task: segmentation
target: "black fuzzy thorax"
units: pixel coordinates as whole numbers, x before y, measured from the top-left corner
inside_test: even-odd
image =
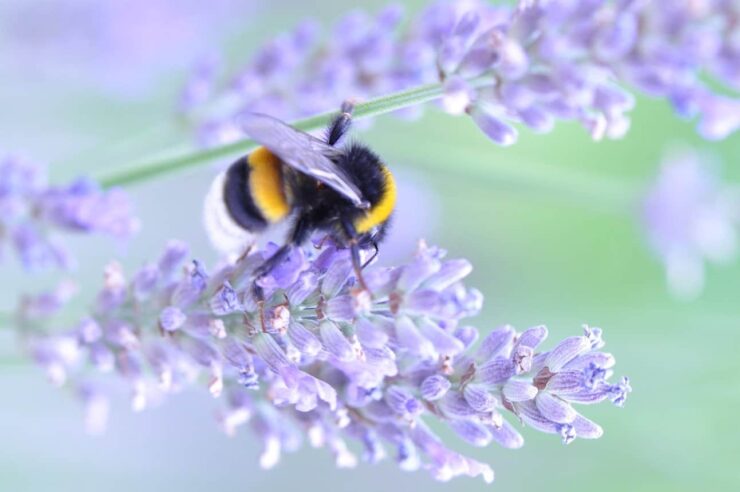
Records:
[[[342,229],[342,224],[351,224],[367,211],[358,208],[350,201],[331,188],[299,172],[291,172],[285,177],[288,181],[293,205],[297,210],[297,220],[304,221],[306,228],[327,231],[340,240],[346,239],[346,231]],[[382,164],[378,156],[362,144],[352,143],[343,150],[340,155],[333,159],[337,165],[359,189],[363,197],[372,207],[382,199],[386,184]],[[375,235],[365,234],[359,237],[361,244],[368,244],[373,240],[378,241],[385,232],[386,224],[382,224]]]
[[[364,199],[368,201],[372,206],[376,205],[382,198],[385,190],[385,177],[380,159],[377,155],[368,148],[358,143],[352,143],[345,150],[339,159],[336,161],[338,166],[346,172],[361,191]]]

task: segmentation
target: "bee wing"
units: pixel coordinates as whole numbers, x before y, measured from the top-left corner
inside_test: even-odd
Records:
[[[328,158],[339,154],[338,150],[324,142],[277,119],[267,115],[256,113],[248,113],[240,119],[241,127],[248,136],[267,148],[276,155],[286,164],[295,169],[324,183],[343,195],[359,207],[366,208],[368,203],[362,198],[362,194],[355,184],[349,179],[345,172]]]

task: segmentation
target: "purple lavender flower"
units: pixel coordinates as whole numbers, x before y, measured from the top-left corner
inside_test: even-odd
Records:
[[[148,94],[152,87],[167,70],[188,68],[183,60],[202,49],[202,40],[222,37],[237,26],[241,28],[253,18],[253,13],[259,9],[258,2],[239,0],[215,0],[206,4],[195,0],[185,0],[174,3],[168,0],[130,0],[124,4],[86,0],[71,3],[59,3],[29,2],[5,4],[0,9],[0,41],[5,48],[0,56],[2,66],[30,77],[51,78],[58,84],[81,83],[118,95],[139,98]]]
[[[493,75],[495,82],[489,87],[466,90],[471,102],[468,112],[481,115],[475,120],[494,141],[507,145],[515,138],[506,127],[506,122],[519,122],[536,131],[549,131],[554,120],[569,119],[580,121],[596,140],[603,138],[621,138],[630,126],[627,113],[634,105],[633,96],[626,90],[633,87],[650,95],[669,99],[681,115],[699,117],[699,132],[707,139],[721,139],[734,132],[740,125],[736,109],[740,100],[718,95],[710,90],[698,75],[705,72],[737,89],[737,81],[725,76],[729,67],[737,64],[737,58],[720,56],[737,12],[730,2],[718,1],[704,2],[699,6],[689,1],[673,2],[668,13],[655,2],[551,0],[547,1],[522,1],[511,12],[481,5],[455,17],[459,20],[446,26],[438,59],[441,71],[446,81],[484,74]],[[458,82],[453,92],[449,83],[446,97],[450,98],[464,90]],[[477,22],[471,22],[471,11],[477,12]]]
[[[672,293],[679,298],[693,298],[700,294],[704,285],[704,261],[727,262],[737,257],[738,243],[738,226],[740,222],[740,197],[736,190],[721,183],[716,168],[712,167],[711,159],[689,150],[667,155],[657,179],[648,192],[643,205],[643,218],[645,230],[651,247],[664,263],[668,285]]]
[[[126,194],[116,189],[105,191],[89,179],[80,179],[67,186],[52,186],[47,184],[46,173],[43,167],[16,157],[6,157],[0,161],[0,248],[5,243],[12,243],[19,257],[26,268],[31,270],[52,267],[69,268],[74,261],[53,232],[57,230],[73,233],[102,234],[121,240],[129,237],[138,230],[139,222],[132,215],[132,206]]]
[[[578,120],[595,139],[623,137],[630,125],[628,114],[635,104],[632,88],[670,101],[680,116],[698,119],[698,132],[707,139],[722,139],[740,128],[740,99],[714,91],[706,78],[735,90],[740,88],[740,50],[733,32],[738,14],[737,4],[723,0],[680,0],[665,8],[657,3],[628,0],[521,0],[515,7],[495,5],[478,0],[436,1],[403,25],[401,8],[392,5],[375,16],[357,10],[340,19],[327,36],[317,36],[317,27],[309,22],[268,42],[254,54],[250,62],[225,85],[227,89],[191,108],[201,141],[209,146],[241,138],[242,134],[232,117],[242,111],[266,112],[287,120],[332,110],[346,99],[363,100],[428,83],[443,83],[442,107],[451,114],[468,113],[487,136],[503,146],[517,141],[516,123],[538,132],[549,132],[556,120]],[[418,114],[418,106],[398,113],[407,116]],[[203,80],[201,68],[195,70],[192,80]]]
[[[102,372],[115,372],[130,388],[132,409],[140,410],[192,384],[205,384],[212,395],[225,401],[218,415],[219,426],[230,436],[248,422],[265,445],[259,464],[268,469],[278,463],[281,452],[296,449],[304,432],[311,445],[329,447],[340,467],[355,466],[357,459],[346,444],[347,439],[357,440],[363,448],[363,459],[372,462],[394,455],[403,470],[424,468],[441,481],[464,475],[493,480],[493,469],[450,448],[427,424],[436,419],[473,446],[486,446],[494,441],[509,449],[523,446],[523,437],[503,415],[507,413],[537,430],[559,435],[567,443],[576,438],[594,439],[602,434],[601,428],[576,411],[573,405],[596,403],[608,398],[621,407],[630,388],[626,378],[616,384],[609,383],[615,359],[602,351],[601,329],[585,327],[584,335],[565,339],[548,352],[537,349],[548,333],[542,325],[520,333],[508,326],[492,331],[474,348],[478,330],[461,321],[480,312],[482,295],[461,283],[473,267],[465,260],[447,259],[444,251],[421,243],[413,260],[399,267],[368,267],[364,278],[371,292],[359,289],[347,252],[324,241],[322,247],[298,250],[263,282],[267,300],[260,310],[251,287],[253,270],[264,260],[265,252],[259,250],[210,272],[199,262],[185,263],[186,247],[173,241],[159,261],[146,265],[127,280],[120,266],[112,265],[105,272],[105,284],[90,315],[69,331],[44,335],[37,332],[28,339],[29,351],[56,384],[71,380],[85,406],[89,430],[99,431],[109,410],[104,385],[89,383],[87,366]],[[41,325],[44,318],[26,307],[21,324]]]

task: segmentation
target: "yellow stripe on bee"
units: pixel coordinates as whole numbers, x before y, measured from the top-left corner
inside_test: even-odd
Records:
[[[248,160],[250,166],[249,183],[249,191],[257,207],[268,222],[277,222],[289,214],[290,208],[285,195],[280,159],[264,147],[259,147],[249,155]]]
[[[357,233],[365,233],[377,226],[385,222],[391,214],[395,206],[397,194],[396,184],[392,173],[383,165],[383,172],[385,180],[385,184],[381,198],[366,214],[355,221],[355,228]]]

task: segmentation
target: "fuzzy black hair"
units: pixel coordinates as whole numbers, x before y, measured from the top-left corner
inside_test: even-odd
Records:
[[[344,170],[361,191],[363,198],[369,202],[372,206],[378,203],[382,198],[385,192],[386,182],[383,166],[378,156],[368,148],[361,144],[352,142],[345,149],[342,156],[337,162],[338,166]]]

